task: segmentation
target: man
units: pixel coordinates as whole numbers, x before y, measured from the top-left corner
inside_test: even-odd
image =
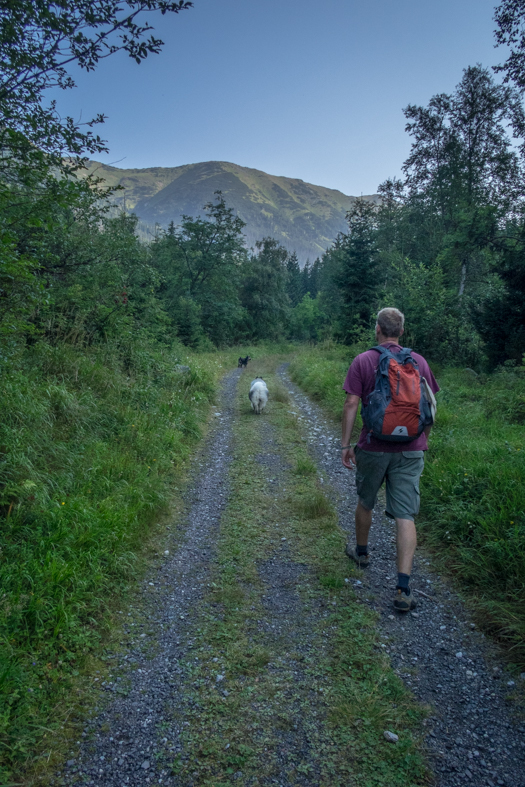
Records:
[[[380,353],[376,350],[369,350],[357,356],[350,366],[343,388],[347,394],[343,413],[342,436],[342,464],[350,470],[356,469],[356,484],[358,503],[355,514],[356,546],[347,545],[346,554],[361,568],[369,566],[368,537],[372,521],[372,514],[382,482],[386,479],[386,515],[395,520],[397,528],[397,556],[398,578],[393,606],[399,611],[407,612],[417,606],[411,595],[409,583],[417,540],[414,519],[419,510],[419,481],[424,465],[424,451],[428,448],[427,439],[431,427],[427,426],[421,434],[410,442],[391,442],[374,437],[364,426],[355,449],[350,442],[360,399],[366,404],[374,388]],[[404,331],[404,315],[396,308],[385,308],[379,312],[375,329],[377,343],[395,353],[403,350],[398,341]],[[433,393],[440,390],[425,359],[416,353],[411,354],[417,363],[420,375],[425,378]]]

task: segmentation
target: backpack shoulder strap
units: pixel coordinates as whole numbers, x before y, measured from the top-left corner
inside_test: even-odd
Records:
[[[381,356],[388,355],[392,355],[391,351],[387,348],[383,347],[382,345],[378,345],[371,348],[369,349],[374,350],[379,352]]]
[[[410,348],[403,348],[397,355],[397,357],[402,364],[406,363],[407,359],[413,365],[415,369],[419,369],[418,363],[414,357]]]

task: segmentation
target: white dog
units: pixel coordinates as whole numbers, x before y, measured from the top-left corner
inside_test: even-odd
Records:
[[[249,394],[249,398],[253,409],[256,414],[260,414],[266,405],[267,404],[269,392],[266,383],[262,378],[258,377],[251,382]]]

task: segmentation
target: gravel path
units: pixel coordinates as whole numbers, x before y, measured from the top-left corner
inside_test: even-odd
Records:
[[[219,406],[214,410],[217,422],[209,432],[205,445],[194,461],[193,482],[186,496],[187,510],[185,538],[181,546],[174,543],[173,555],[166,557],[153,576],[148,576],[143,584],[144,607],[136,625],[131,612],[128,632],[137,631],[128,651],[117,656],[113,669],[116,678],[103,684],[104,690],[112,695],[109,701],[100,703],[99,711],[85,729],[78,747],[67,763],[65,772],[57,774],[55,783],[70,785],[81,783],[101,787],[144,786],[150,783],[172,785],[177,783],[167,767],[181,749],[180,738],[186,710],[183,688],[188,661],[192,656],[192,612],[201,597],[213,556],[220,517],[228,498],[227,482],[231,456],[235,393],[240,370],[235,370],[226,376],[219,394]]]
[[[182,731],[195,711],[189,686],[191,667],[198,655],[193,649],[198,606],[208,582],[221,515],[228,502],[228,473],[232,457],[235,392],[240,373],[237,369],[226,376],[215,412],[216,421],[195,461],[188,493],[184,540],[167,544],[170,553],[143,583],[140,610],[129,612],[124,630],[132,637],[128,649],[115,656],[98,707],[64,769],[51,783],[63,785],[86,784],[101,787],[146,787],[150,784],[187,787],[168,767],[182,750]],[[513,688],[493,648],[476,629],[462,603],[445,582],[432,571],[430,562],[420,549],[415,565],[413,585],[418,599],[418,611],[407,616],[394,615],[391,604],[396,575],[394,531],[389,521],[376,511],[371,536],[372,565],[353,585],[364,602],[378,611],[384,651],[389,654],[393,666],[419,699],[434,708],[427,722],[427,744],[438,787],[455,787],[459,785],[525,787],[524,726],[506,696]],[[291,560],[285,539],[276,531],[274,552],[256,565],[263,584],[263,613],[254,624],[253,637],[264,639],[279,656],[269,667],[269,677],[278,689],[279,711],[291,721],[272,733],[278,737],[275,784],[288,784],[284,775],[300,761],[315,761],[314,751],[329,749],[330,740],[324,740],[322,688],[312,683],[312,664],[318,649],[325,647],[312,634],[316,623],[326,612],[314,601],[307,604],[297,589],[307,578],[308,568]],[[324,475],[326,487],[338,511],[342,527],[351,533],[355,495],[354,481],[339,463],[340,430],[290,381],[285,364],[278,371],[292,398],[291,408],[301,422],[310,451]],[[269,490],[277,502],[279,494],[279,453],[271,425],[260,419],[263,441],[257,462],[270,472]],[[294,785],[319,784],[316,768],[295,778]]]
[[[434,573],[430,562],[422,550],[417,550],[412,583],[418,603],[417,611],[408,615],[393,614],[392,601],[396,578],[394,525],[379,511],[374,512],[370,541],[372,559],[369,569],[353,584],[363,601],[378,611],[384,651],[389,654],[393,667],[420,700],[433,706],[433,714],[427,721],[428,735],[426,740],[437,787],[455,787],[459,785],[525,787],[525,726],[514,705],[505,697],[513,691],[513,682],[498,659],[497,652],[471,622],[468,611],[446,582]],[[326,476],[342,527],[349,532],[353,544],[353,512],[356,504],[355,481],[340,463],[340,429],[290,379],[284,364],[278,371],[293,400],[292,408],[303,425],[310,452]]]

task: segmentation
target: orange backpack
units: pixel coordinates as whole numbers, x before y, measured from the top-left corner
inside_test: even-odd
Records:
[[[372,435],[381,440],[396,442],[409,442],[417,438],[423,431],[426,426],[432,425],[434,420],[428,385],[420,375],[418,365],[407,347],[396,353],[382,346],[372,348],[381,354],[376,374],[375,386],[366,403],[363,401],[361,411],[363,422],[369,432],[368,441]]]

